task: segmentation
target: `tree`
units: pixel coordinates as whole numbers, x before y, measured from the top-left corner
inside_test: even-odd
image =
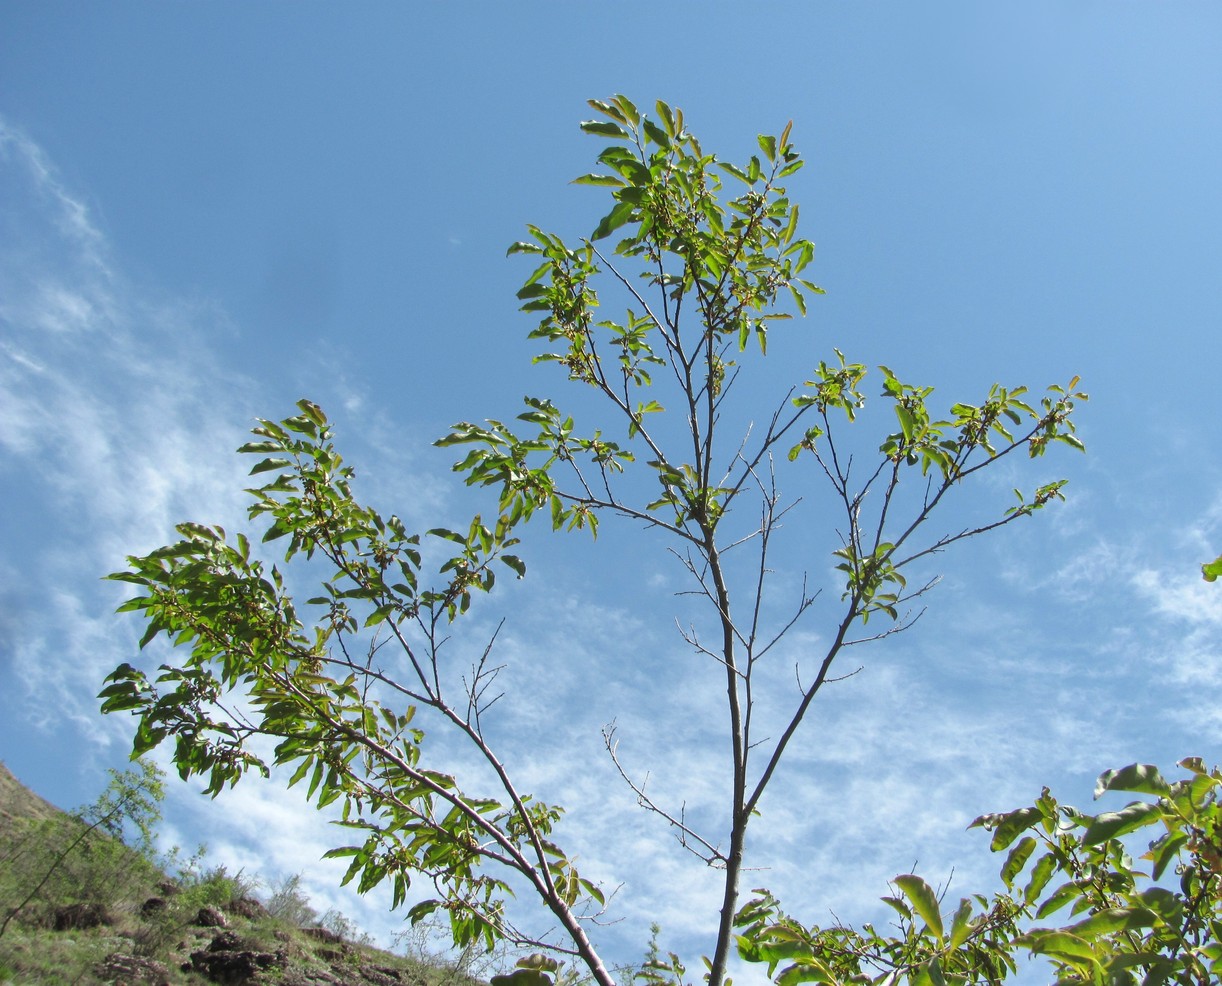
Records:
[[[1,938],[11,921],[37,900],[47,912],[57,906],[80,904],[103,906],[122,902],[149,883],[156,872],[154,839],[163,793],[163,773],[148,760],[139,761],[139,770],[110,771],[110,784],[94,802],[69,815],[60,815],[32,824],[12,836],[10,843],[0,847],[0,860],[5,878],[0,884]]]
[[[450,664],[442,644],[477,592],[491,591],[500,565],[522,578],[526,564],[513,552],[524,525],[541,514],[553,529],[597,531],[607,515],[633,521],[679,558],[707,615],[683,637],[724,683],[725,763],[722,831],[704,831],[644,787],[618,760],[613,727],[605,734],[608,753],[645,808],[676,830],[681,844],[724,873],[724,891],[707,963],[710,986],[722,986],[732,945],[748,827],[783,756],[845,648],[900,633],[920,616],[911,606],[935,581],[908,584],[908,575],[935,553],[1028,516],[1062,495],[1063,481],[1044,483],[991,518],[927,533],[931,518],[985,470],[1019,451],[1036,458],[1057,442],[1081,449],[1070,415],[1082,395],[1076,377],[1029,404],[1024,387],[992,386],[978,403],[953,403],[941,417],[930,405],[932,387],[912,385],[881,366],[882,399],[894,416],[874,454],[851,434],[865,416],[864,367],[835,350],[805,380],[762,407],[743,403],[743,383],[764,357],[774,323],[804,312],[817,286],[804,278],[815,246],[797,235],[798,210],[781,183],[803,166],[786,127],[740,167],[704,152],[679,111],[659,101],[655,121],[618,96],[590,104],[600,117],[581,129],[611,142],[597,157],[605,171],[575,181],[609,190],[614,203],[590,236],[574,245],[536,227],[509,249],[536,262],[518,297],[541,320],[530,335],[546,348],[534,362],[553,363],[592,394],[606,415],[599,428],[583,431],[553,399],[529,396],[515,422],[459,423],[437,445],[467,449],[455,468],[469,485],[495,490],[495,520],[417,534],[358,501],[323,410],[307,400],[284,421],[262,420],[242,452],[260,457],[250,472],[272,480],[252,490],[251,518],[269,521],[262,541],[286,541],[285,563],[317,559],[327,568],[311,621],[301,619],[281,570],[254,557],[248,536],[194,523],[179,525],[179,541],[139,558],[113,577],[138,588],[122,610],[140,613],[147,626],[142,646],[162,634],[183,649],[153,677],[128,663],[115,670],[102,693],[103,710],[137,715],[136,754],[171,739],[181,775],[203,774],[213,796],[251,770],[269,772],[252,739],[274,738],[273,762],[291,767],[319,808],[334,803],[363,840],[334,849],[362,891],[390,879],[395,903],[404,903],[412,876],[431,879],[439,895],[409,909],[412,921],[445,911],[457,944],[506,938],[580,960],[603,986],[613,981],[585,930],[606,901],[557,841],[561,809],[519,790],[484,730],[498,693],[492,639],[466,675]],[[778,720],[765,723],[757,696],[764,681],[793,671],[778,665],[776,645],[811,609],[818,594],[805,587],[782,619],[769,619],[770,551],[782,517],[799,518],[777,479],[783,473],[800,485],[825,482],[835,513],[812,519],[839,537],[833,553],[840,580],[823,655],[800,671],[798,692]],[[478,789],[427,759],[422,723],[457,731],[482,758],[494,783]],[[566,936],[563,943],[510,921],[504,898],[526,886]],[[598,289],[620,293],[625,314],[602,319]],[[426,562],[444,548],[431,576]]]

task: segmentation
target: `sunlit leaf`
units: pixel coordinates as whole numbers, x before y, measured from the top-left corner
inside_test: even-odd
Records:
[[[1147,764],[1132,764],[1122,768],[1106,771],[1098,778],[1093,797],[1098,798],[1108,791],[1114,790],[1163,795],[1169,792],[1170,786],[1162,776],[1157,767]]]
[[[941,914],[936,895],[931,887],[921,878],[913,873],[894,877],[892,882],[900,888],[934,935],[940,938],[944,935]]]
[[[1157,803],[1143,802],[1135,802],[1120,811],[1100,814],[1091,822],[1082,838],[1082,845],[1092,846],[1128,833],[1153,822],[1162,814]]]
[[[625,139],[629,137],[628,132],[618,124],[608,121],[585,121],[580,124],[581,130],[590,134]]]

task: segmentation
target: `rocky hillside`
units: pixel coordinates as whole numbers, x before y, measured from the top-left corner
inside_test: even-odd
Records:
[[[0,984],[107,984],[138,986],[275,984],[292,986],[474,986],[475,981],[452,967],[413,960],[374,949],[324,927],[301,927],[275,917],[253,894],[249,882],[230,876],[222,868],[184,880],[172,879],[141,855],[62,812],[27,789],[0,762]]]

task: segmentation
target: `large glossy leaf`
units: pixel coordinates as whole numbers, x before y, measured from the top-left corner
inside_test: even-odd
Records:
[[[635,207],[631,202],[620,202],[602,219],[590,239],[595,241],[604,238],[618,228],[628,222],[632,215]]]
[[[1147,764],[1131,764],[1122,768],[1105,771],[1097,780],[1094,795],[1097,799],[1108,791],[1114,790],[1163,795],[1169,793],[1170,787],[1168,783],[1162,776],[1157,767]]]
[[[1161,810],[1157,803],[1145,802],[1135,802],[1120,811],[1100,814],[1090,823],[1082,837],[1082,845],[1092,846],[1126,834],[1156,821],[1161,816]]]
[[[590,134],[625,139],[629,137],[628,132],[618,124],[608,121],[585,121],[580,124],[582,131]]]
[[[983,815],[974,820],[969,827],[984,827],[994,832],[989,847],[994,851],[1007,848],[1019,835],[1041,820],[1044,814],[1036,807],[1025,807],[1011,812]]]
[[[1086,939],[1112,934],[1119,931],[1128,931],[1151,927],[1158,923],[1158,917],[1155,912],[1147,908],[1112,908],[1094,913],[1088,918],[1064,929],[1069,933],[1081,938]]]
[[[911,903],[914,909],[925,922],[932,933],[940,939],[943,935],[943,923],[936,895],[931,887],[920,877],[914,874],[897,875],[892,882],[900,888]]]

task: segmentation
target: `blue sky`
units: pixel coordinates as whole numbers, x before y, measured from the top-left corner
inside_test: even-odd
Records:
[[[0,760],[43,795],[68,807],[94,798],[103,768],[123,764],[130,723],[100,720],[93,697],[108,670],[133,656],[137,628],[110,613],[120,596],[97,577],[170,537],[177,519],[242,524],[243,466],[232,453],[255,416],[282,417],[305,395],[329,409],[365,494],[419,527],[455,522],[482,506],[449,474],[450,453],[429,446],[454,420],[512,416],[523,393],[562,393],[556,375],[530,366],[529,317],[517,313],[514,293],[528,270],[504,252],[528,221],[577,238],[606,210],[600,191],[566,184],[591,168],[601,143],[577,132],[587,99],[618,93],[680,105],[705,148],[734,161],[788,121],[809,165],[788,184],[818,252],[811,276],[829,292],[774,336],[766,381],[781,388],[839,347],[854,361],[885,364],[952,401],[973,398],[995,380],[1041,387],[1079,373],[1092,400],[1079,412],[1086,457],[1064,452],[976,494],[1001,507],[1009,486],[1068,476],[1068,503],[939,561],[944,580],[914,631],[859,655],[864,671],[829,695],[782,777],[756,838],[760,879],[808,921],[868,917],[888,878],[912,866],[966,894],[996,871],[981,838],[962,829],[979,812],[1018,806],[1048,784],[1067,801],[1087,801],[1095,773],[1126,762],[1218,757],[1221,591],[1200,581],[1198,565],[1222,550],[1217,384],[1222,243],[1222,14],[1209,4],[547,4],[50,4],[8,4],[0,14]],[[597,729],[617,715],[633,760],[694,805],[716,797],[717,780],[697,753],[707,739],[701,702],[719,686],[685,653],[672,625],[681,573],[637,530],[609,523],[597,543],[530,531],[528,579],[480,609],[477,627],[512,613],[502,642],[522,697],[506,705],[505,741],[540,794],[570,807],[570,836],[596,874],[622,889],[603,939],[613,962],[638,956],[654,918],[688,957],[708,948],[713,884],[619,788]],[[383,904],[335,895],[333,870],[314,861],[337,837],[294,795],[252,782],[210,803],[176,783],[168,802],[169,837],[270,877],[306,869],[309,891],[387,937]],[[784,555],[785,578],[828,576],[823,543]],[[818,611],[792,642],[795,655],[823,632]],[[550,703],[531,702],[540,681],[552,687]]]

